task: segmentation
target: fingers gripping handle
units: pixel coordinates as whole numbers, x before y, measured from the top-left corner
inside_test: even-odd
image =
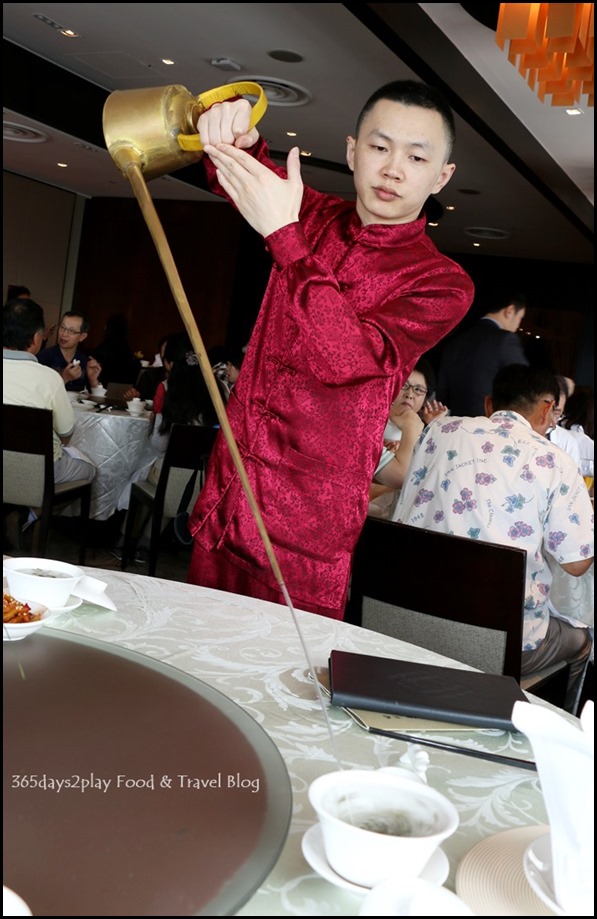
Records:
[[[198,116],[215,104],[241,95],[257,95],[257,100],[252,109],[250,128],[254,128],[265,112],[267,107],[267,100],[264,90],[259,84],[252,82],[241,82],[218,87],[201,94],[196,98],[199,105]],[[194,134],[179,134],[177,140],[181,149],[185,151],[199,151],[203,149],[199,133]]]

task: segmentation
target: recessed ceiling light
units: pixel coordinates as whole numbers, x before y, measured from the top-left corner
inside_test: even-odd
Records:
[[[279,50],[273,50],[266,53],[275,60],[288,63],[296,63],[305,60],[301,54],[288,50],[281,49]]]
[[[474,244],[473,242],[473,247],[480,247],[481,244],[477,242],[475,242]]]
[[[456,209],[455,206],[451,205],[446,205],[446,208],[444,208],[448,211],[453,211]]]
[[[297,132],[291,131],[287,131],[287,136],[291,137],[295,137],[297,136]]]
[[[309,157],[312,156],[312,152],[305,150],[300,150],[300,155],[305,157]]]
[[[67,168],[68,166],[68,164],[67,163],[59,162],[58,161],[57,166],[63,168]]]
[[[584,114],[584,112],[580,109],[576,108],[572,108],[570,109],[566,109],[566,114],[571,116]]]
[[[162,59],[162,63],[166,65],[174,65],[175,63],[175,61],[171,59],[167,58],[163,58],[165,59]]]

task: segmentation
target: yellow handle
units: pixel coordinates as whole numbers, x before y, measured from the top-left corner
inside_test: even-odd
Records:
[[[257,95],[258,99],[252,109],[250,128],[254,127],[263,115],[267,107],[267,100],[264,90],[259,84],[252,82],[240,82],[218,87],[198,95],[197,100],[201,108],[201,114],[214,104],[240,95]],[[199,134],[179,134],[177,140],[182,150],[189,151],[199,151],[203,149]]]

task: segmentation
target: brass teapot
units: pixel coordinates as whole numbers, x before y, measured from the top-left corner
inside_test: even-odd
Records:
[[[215,103],[243,95],[258,96],[252,111],[251,127],[255,126],[266,110],[267,100],[262,87],[252,82],[239,82],[216,88],[194,96],[184,86],[176,84],[162,87],[115,91],[106,100],[103,112],[103,130],[107,148],[115,163],[125,177],[131,163],[138,164],[146,181],[169,173],[199,161],[203,154],[197,123],[200,115]]]

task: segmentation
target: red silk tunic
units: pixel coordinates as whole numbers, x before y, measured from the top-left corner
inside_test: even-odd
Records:
[[[379,457],[390,405],[416,362],[460,321],[472,303],[473,284],[461,267],[440,253],[425,232],[425,218],[403,225],[362,225],[353,203],[305,188],[299,221],[281,228],[265,239],[274,264],[241,371],[227,406],[228,416],[293,606],[342,619],[346,599],[352,552],[367,515],[369,488]],[[189,524],[195,540],[189,582],[284,603],[223,434],[219,435],[212,454],[207,477]],[[264,142],[260,140],[252,152],[263,162],[285,176],[268,158]],[[206,156],[204,162],[212,190],[223,193],[215,180],[213,167]]]

